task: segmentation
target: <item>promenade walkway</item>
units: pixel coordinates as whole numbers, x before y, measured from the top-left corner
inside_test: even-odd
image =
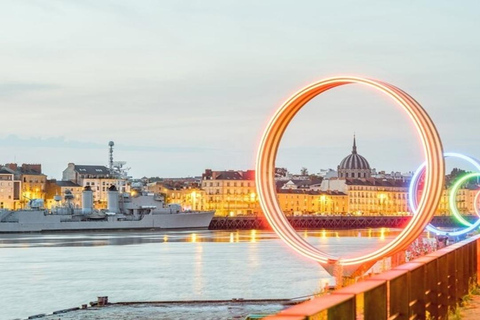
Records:
[[[480,295],[471,295],[471,300],[467,301],[463,307],[459,309],[459,312],[455,315],[458,315],[458,317],[451,317],[452,319],[456,319],[456,318],[464,320],[479,320],[480,318]]]

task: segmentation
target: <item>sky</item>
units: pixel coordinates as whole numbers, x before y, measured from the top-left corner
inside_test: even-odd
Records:
[[[184,177],[201,175],[206,170],[253,169],[260,136],[273,113],[292,94],[312,82],[336,75],[355,75],[382,80],[400,87],[421,103],[437,126],[445,151],[460,152],[480,158],[480,144],[476,134],[480,116],[480,49],[478,1],[407,1],[191,1],[51,0],[13,1],[2,1],[0,13],[0,163],[41,163],[45,174],[58,180],[68,163],[108,165],[108,141],[115,141],[114,159],[126,161],[132,176]],[[424,160],[418,137],[407,117],[389,98],[360,85],[348,85],[326,92],[308,103],[290,124],[281,143],[276,165],[297,173],[304,166],[312,173],[337,166],[351,151],[353,134],[357,137],[358,152],[377,170],[408,172],[415,170]]]

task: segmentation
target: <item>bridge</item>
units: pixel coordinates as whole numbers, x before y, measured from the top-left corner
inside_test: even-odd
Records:
[[[347,229],[384,228],[402,228],[410,222],[411,216],[314,216],[308,216],[291,216],[287,217],[292,227],[298,230],[309,229]],[[265,217],[261,216],[241,216],[237,217],[214,217],[209,226],[209,230],[248,230],[250,229],[267,230],[271,229]],[[462,227],[452,216],[435,216],[432,221],[432,224],[437,227],[453,228]],[[463,216],[466,220],[472,223],[478,219],[474,216]]]

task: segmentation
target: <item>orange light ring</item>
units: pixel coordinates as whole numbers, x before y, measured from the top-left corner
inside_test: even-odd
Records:
[[[393,253],[406,247],[419,236],[431,219],[440,200],[443,187],[444,163],[442,145],[437,131],[432,121],[420,105],[406,93],[392,85],[375,80],[352,77],[337,77],[323,80],[310,85],[296,93],[283,104],[272,117],[262,137],[257,155],[256,174],[256,183],[261,206],[269,223],[282,240],[302,255],[322,263],[337,261],[343,265],[352,265],[380,258]],[[423,149],[427,159],[427,168],[425,182],[425,196],[421,200],[418,207],[419,214],[414,216],[404,230],[392,241],[382,248],[363,256],[342,259],[328,254],[315,248],[296,233],[281,210],[276,196],[274,174],[276,156],[281,139],[289,123],[300,109],[309,101],[318,95],[337,86],[354,83],[363,84],[376,89],[387,95],[399,104],[406,112],[416,127],[422,142]]]

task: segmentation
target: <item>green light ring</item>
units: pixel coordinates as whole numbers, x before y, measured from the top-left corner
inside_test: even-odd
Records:
[[[458,210],[456,203],[456,195],[458,191],[458,190],[463,183],[469,179],[475,177],[480,177],[480,173],[470,173],[463,176],[455,182],[451,190],[449,197],[449,206],[451,211],[457,220],[461,223],[466,226],[472,226],[472,224],[465,220],[461,215]]]

